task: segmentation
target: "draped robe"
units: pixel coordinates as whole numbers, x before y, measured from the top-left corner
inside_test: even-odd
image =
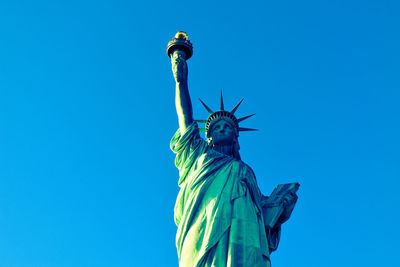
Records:
[[[184,267],[200,266],[231,267],[265,267],[270,266],[269,252],[273,249],[267,244],[277,244],[279,240],[280,229],[274,234],[268,233],[270,241],[268,241],[260,205],[263,197],[257,185],[255,176],[251,168],[242,161],[218,152],[210,148],[206,142],[200,137],[197,123],[192,123],[182,136],[179,129],[171,139],[171,148],[176,155],[175,164],[179,171],[180,177],[178,182],[180,189],[175,206],[175,222],[178,227],[176,238],[176,242],[179,260],[179,266]]]

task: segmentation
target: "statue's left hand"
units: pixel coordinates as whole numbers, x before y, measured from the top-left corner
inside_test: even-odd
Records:
[[[296,193],[290,193],[286,195],[283,200],[285,209],[283,213],[281,215],[279,220],[281,224],[288,220],[294,208],[297,201],[298,197]]]

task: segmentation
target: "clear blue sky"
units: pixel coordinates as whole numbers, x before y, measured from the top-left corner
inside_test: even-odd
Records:
[[[174,104],[174,83],[165,47],[178,29],[186,31],[194,45],[194,56],[189,61],[189,82],[196,118],[205,118],[207,113],[196,100],[200,97],[213,108],[217,107],[220,88],[224,91],[226,108],[233,107],[242,97],[246,97],[237,116],[258,113],[242,125],[261,129],[256,133],[243,133],[240,138],[242,159],[254,169],[262,192],[268,195],[277,184],[296,181],[300,182],[299,200],[290,220],[284,225],[280,248],[272,256],[273,266],[280,267],[399,266],[400,214],[400,141],[400,65],[399,2],[394,0],[356,1],[142,1],[13,1],[0,2],[0,267],[50,266],[177,266],[173,209],[178,189],[178,175],[168,143],[178,126]]]

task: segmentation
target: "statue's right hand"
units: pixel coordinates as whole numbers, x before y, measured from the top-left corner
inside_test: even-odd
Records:
[[[174,53],[172,57],[171,56],[172,70],[173,74],[175,79],[177,83],[184,82],[188,81],[187,80],[188,73],[188,69],[186,61],[184,57],[184,54],[178,53]]]

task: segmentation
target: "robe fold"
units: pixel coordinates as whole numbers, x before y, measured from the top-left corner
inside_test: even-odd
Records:
[[[175,206],[175,222],[178,227],[176,239],[179,261],[179,266],[184,267],[201,266],[228,267],[268,267],[270,263],[268,242],[263,220],[262,211],[260,204],[263,197],[257,185],[255,176],[251,168],[242,161],[212,150],[204,140],[200,137],[197,123],[192,123],[182,136],[179,129],[171,139],[171,148],[176,155],[175,164],[179,171],[180,176],[178,184],[180,189]],[[278,240],[270,240],[274,245],[279,242],[279,234],[275,236]]]

